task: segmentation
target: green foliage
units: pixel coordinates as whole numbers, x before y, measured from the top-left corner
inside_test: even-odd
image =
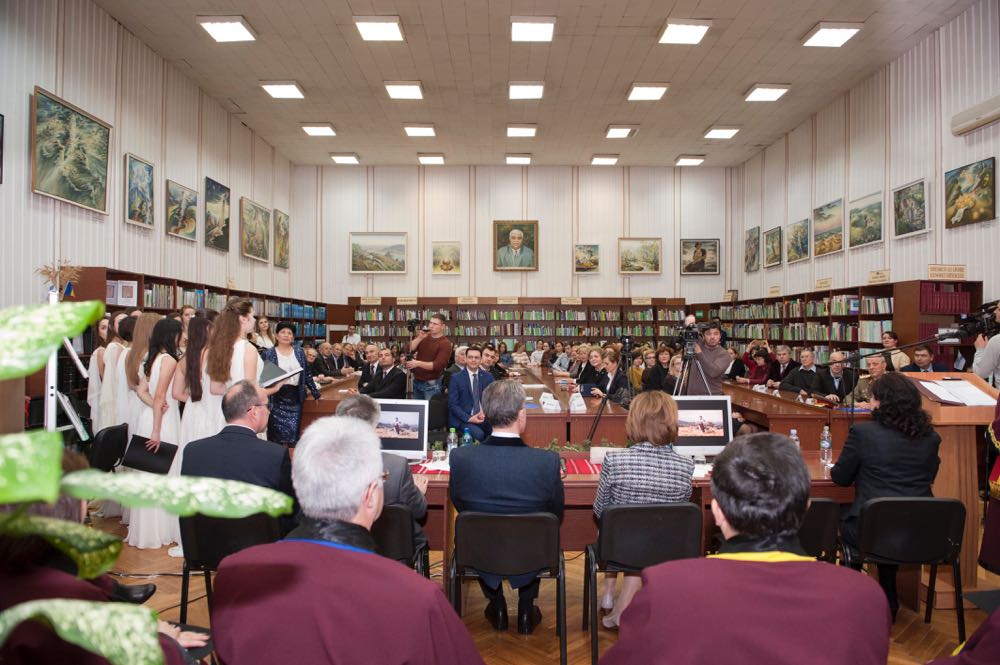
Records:
[[[63,338],[76,336],[104,314],[104,304],[97,300],[75,303],[62,303],[55,305],[18,306],[0,310],[0,381],[30,375],[44,366],[50,356],[62,342]]]
[[[59,478],[61,474],[61,458],[63,450],[61,433],[42,431],[27,432],[0,436],[0,504],[10,504],[40,500],[49,503],[55,502],[59,492]]]
[[[45,538],[49,543],[68,556],[77,564],[79,578],[92,579],[110,570],[113,566],[122,548],[122,542],[120,537],[68,521],[21,513],[3,524],[0,532],[16,537],[37,536]]]

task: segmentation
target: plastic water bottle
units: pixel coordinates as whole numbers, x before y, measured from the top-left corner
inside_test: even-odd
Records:
[[[797,429],[791,429],[789,436],[791,440],[795,445],[798,450],[801,450],[800,440],[797,433]]]
[[[829,426],[825,426],[820,438],[820,461],[825,465],[830,465],[832,462],[832,437]]]
[[[449,434],[447,435],[446,444],[447,452],[449,456],[453,449],[458,448],[458,437],[456,431],[454,427],[449,429]]]
[[[465,428],[461,440],[461,445],[464,446],[473,444],[473,438],[470,432],[469,428]]]

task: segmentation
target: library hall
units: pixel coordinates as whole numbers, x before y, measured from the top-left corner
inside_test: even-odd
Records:
[[[981,665],[1000,663],[1000,263],[996,170],[1000,149],[1000,0],[505,0],[0,0],[0,414],[0,663],[7,665],[557,665]]]

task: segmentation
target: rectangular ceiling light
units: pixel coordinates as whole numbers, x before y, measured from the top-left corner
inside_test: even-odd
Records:
[[[418,100],[423,99],[422,86],[421,82],[417,81],[390,81],[384,83],[385,87],[390,98],[397,99]]]
[[[256,33],[243,16],[198,16],[197,21],[210,35],[214,40],[221,43],[228,42],[255,41]]]
[[[660,44],[698,44],[703,38],[711,26],[713,21],[707,20],[668,19],[659,39]]]
[[[331,153],[330,156],[334,163],[345,165],[355,165],[359,164],[359,159],[357,154],[353,153]]]
[[[819,22],[803,39],[803,45],[813,47],[841,47],[856,34],[861,30],[863,23],[843,23]]]
[[[541,99],[544,91],[544,82],[509,82],[509,99],[514,100]]]
[[[516,16],[511,18],[511,41],[516,42],[552,42],[556,17],[532,17]]]
[[[638,125],[609,125],[607,129],[605,138],[610,139],[615,139],[630,138],[635,135],[638,129]]]
[[[772,102],[777,100],[785,94],[789,89],[787,85],[767,84],[756,84],[746,93],[745,101],[754,102]]]
[[[354,21],[364,41],[404,41],[399,16],[355,16]]]
[[[303,124],[302,129],[307,135],[315,137],[330,136],[336,136],[334,127],[329,123],[311,123],[309,124]]]
[[[618,155],[593,155],[591,162],[591,165],[616,165],[619,157]]]
[[[668,84],[662,83],[633,83],[629,91],[628,96],[628,101],[657,101],[661,99],[669,88]]]
[[[709,139],[732,139],[741,129],[734,127],[712,126],[704,133],[704,138]]]
[[[418,160],[421,165],[444,165],[444,154],[436,154],[422,153],[418,155]]]
[[[531,154],[506,154],[506,165],[530,165],[531,161]]]
[[[675,166],[697,166],[702,164],[704,160],[704,155],[679,155],[675,160]]]
[[[435,129],[433,124],[409,124],[404,126],[404,130],[407,136],[412,137],[432,137],[436,136]]]
[[[281,99],[303,99],[304,95],[301,89],[295,81],[260,81],[260,84],[264,89],[272,98]]]
[[[529,124],[507,124],[507,138],[532,138],[536,136],[537,130],[537,125]]]

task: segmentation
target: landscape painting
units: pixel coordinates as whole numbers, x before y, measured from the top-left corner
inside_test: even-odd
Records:
[[[289,231],[290,219],[288,214],[276,209],[273,211],[274,219],[274,263],[275,267],[287,269],[290,267],[290,240]]]
[[[240,198],[240,243],[242,255],[248,258],[266,263],[270,261],[270,237],[271,211],[245,197]]]
[[[600,272],[600,256],[598,244],[574,244],[574,274],[591,274]]]
[[[388,274],[403,273],[407,271],[407,233],[353,232],[348,235],[351,252],[350,273],[384,273]]]
[[[950,171],[945,174],[945,227],[952,228],[996,219],[995,200],[996,196],[995,177],[995,157],[991,157]]]
[[[618,238],[619,274],[661,274],[662,238]]]
[[[764,232],[764,267],[773,267],[781,264],[782,260],[782,246],[781,227],[777,227]]]
[[[108,213],[107,191],[111,126],[67,102],[36,86],[32,98],[31,121],[32,185],[33,192],[104,214]]]
[[[148,228],[154,228],[154,168],[152,164],[133,155],[126,153],[125,164],[126,181],[125,222]]]
[[[171,180],[166,180],[166,189],[165,225],[167,234],[193,241],[197,241],[197,217],[198,193]]]
[[[929,230],[926,214],[926,189],[924,180],[920,180],[893,190],[894,234],[896,238],[925,233]]]
[[[719,275],[719,249],[720,243],[719,239],[699,240],[682,240],[680,246],[680,263],[682,275]]]
[[[205,182],[205,245],[217,250],[228,252],[230,248],[230,208],[231,194],[229,188],[211,179],[206,177]]]
[[[804,219],[789,225],[786,238],[785,247],[786,262],[790,264],[810,258],[810,219]]]
[[[760,266],[760,227],[756,226],[745,231],[744,270],[748,273],[757,271]]]
[[[432,274],[437,275],[461,275],[461,243],[456,241],[432,241]]]
[[[883,237],[883,200],[882,191],[878,192],[851,202],[849,217],[849,247],[854,248],[882,241]]]
[[[838,199],[813,210],[813,239],[814,255],[817,257],[844,250],[844,210],[843,199]]]

